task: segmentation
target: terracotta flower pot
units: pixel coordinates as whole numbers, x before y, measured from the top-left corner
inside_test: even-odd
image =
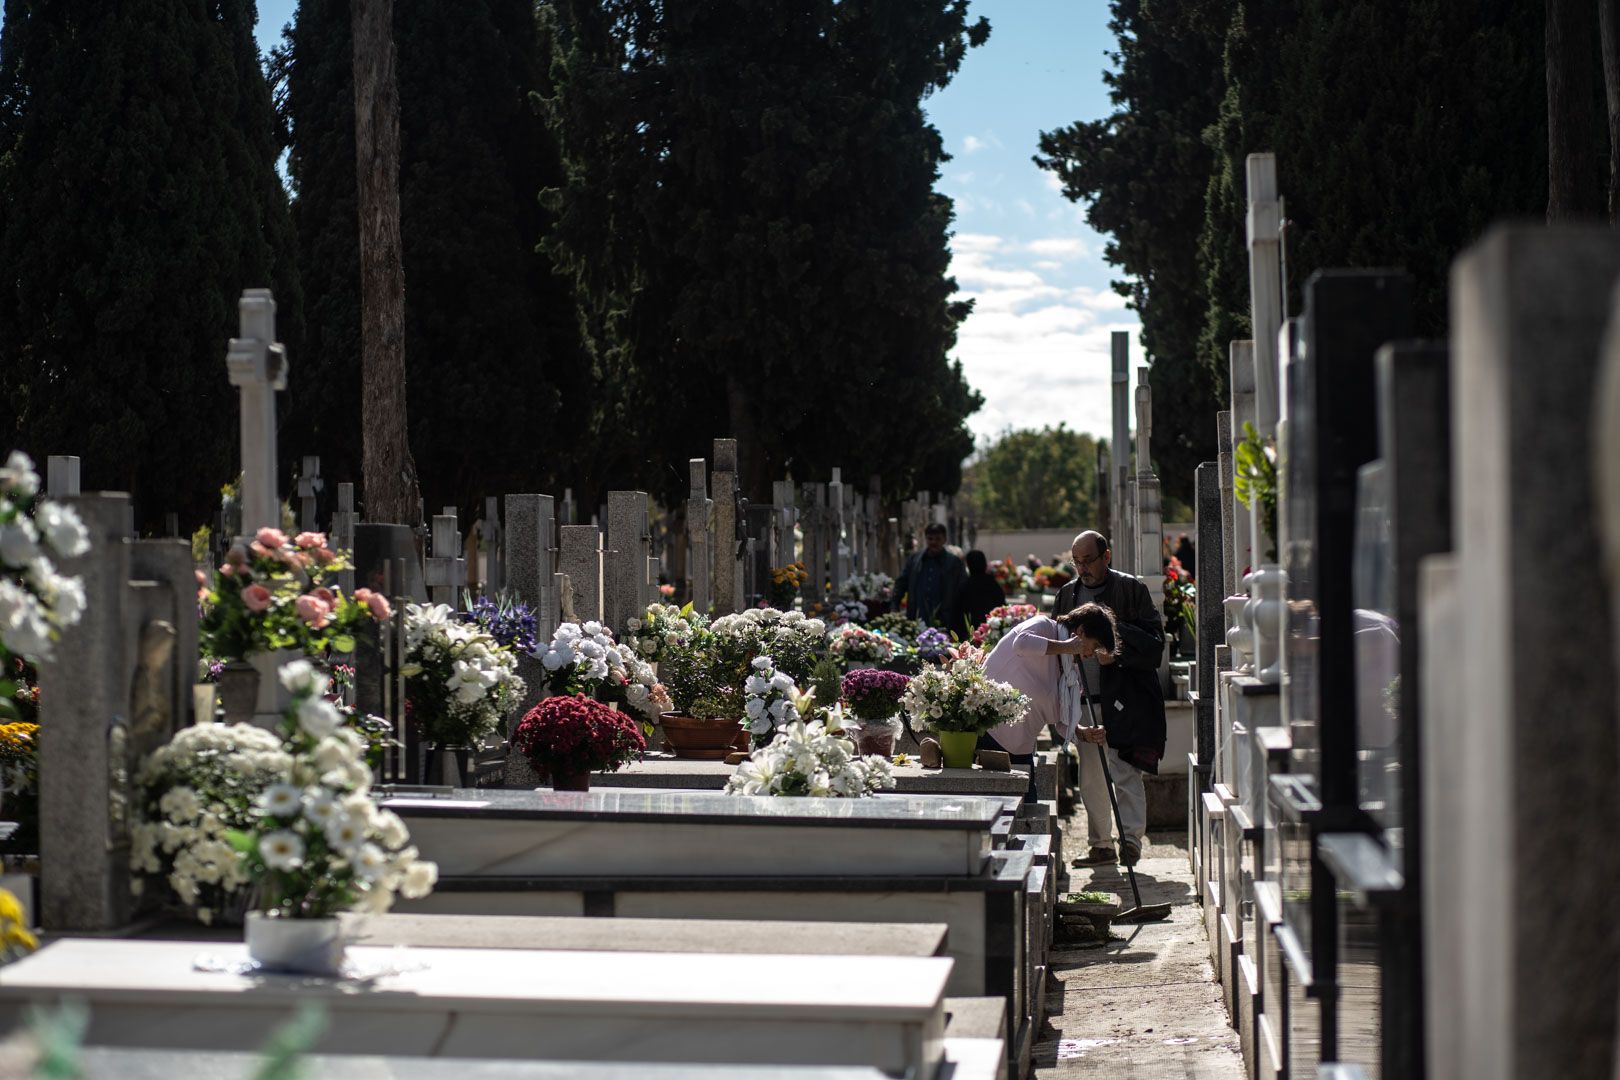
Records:
[[[669,711],[660,715],[665,737],[677,758],[692,760],[722,760],[731,753],[740,733],[746,737],[736,719],[698,719]]]

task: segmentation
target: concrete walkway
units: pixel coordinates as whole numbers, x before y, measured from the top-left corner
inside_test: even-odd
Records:
[[[1136,869],[1144,903],[1174,903],[1169,921],[1115,927],[1115,936],[1125,939],[1086,949],[1054,943],[1047,1002],[1048,1020],[1033,1051],[1034,1075],[1039,1078],[1106,1077],[1110,1080],[1160,1080],[1183,1077],[1205,1080],[1240,1080],[1244,1076],[1237,1034],[1231,1027],[1209,960],[1208,947],[1188,867],[1184,836],[1172,830],[1158,830]],[[1117,893],[1131,906],[1129,886],[1120,867],[1070,869],[1072,891],[1091,889]],[[1064,827],[1066,860],[1086,854],[1085,811],[1078,809]]]

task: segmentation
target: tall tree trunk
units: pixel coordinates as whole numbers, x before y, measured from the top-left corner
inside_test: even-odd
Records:
[[[1593,96],[1591,41],[1598,31],[1598,19],[1592,0],[1545,0],[1545,53],[1548,111],[1549,193],[1547,216],[1549,223],[1602,216],[1604,207],[1604,194],[1595,153],[1592,112]]]
[[[1597,0],[1606,104],[1609,145],[1609,166],[1607,208],[1609,223],[1614,224],[1620,221],[1620,0]]]
[[[362,363],[362,429],[365,518],[374,522],[420,525],[421,511],[417,476],[408,441],[404,328],[404,283],[400,226],[399,174],[399,121],[393,33],[393,0],[353,0],[352,21],[360,264]]]

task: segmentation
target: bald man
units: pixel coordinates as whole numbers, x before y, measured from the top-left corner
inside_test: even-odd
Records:
[[[1117,629],[1117,649],[1097,649],[1092,657],[1083,657],[1083,680],[1094,713],[1085,722],[1100,723],[1100,729],[1081,729],[1076,736],[1104,746],[1122,823],[1117,860],[1128,866],[1136,864],[1146,839],[1145,773],[1156,773],[1167,743],[1164,699],[1158,673],[1164,646],[1162,615],[1147,586],[1136,577],[1112,570],[1110,542],[1101,533],[1087,530],[1074,538],[1071,551],[1077,575],[1057,593],[1054,610],[1067,613],[1087,603],[1098,603],[1113,613]],[[1080,753],[1081,794],[1087,813],[1090,851],[1076,866],[1114,863],[1113,824],[1106,779],[1095,751]],[[1065,643],[1054,643],[1053,652],[1068,651]]]

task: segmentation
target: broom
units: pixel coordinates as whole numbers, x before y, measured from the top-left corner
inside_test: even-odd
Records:
[[[1133,865],[1125,867],[1135,906],[1114,916],[1112,922],[1129,923],[1164,920],[1170,917],[1172,903],[1143,905]],[[1103,771],[1118,837],[1123,841],[1125,832],[1107,760],[1105,745],[1099,742],[1096,747]],[[1080,675],[1083,708],[1093,720],[1093,729],[1102,726],[1096,723],[1096,715],[1087,688],[1082,667]]]

